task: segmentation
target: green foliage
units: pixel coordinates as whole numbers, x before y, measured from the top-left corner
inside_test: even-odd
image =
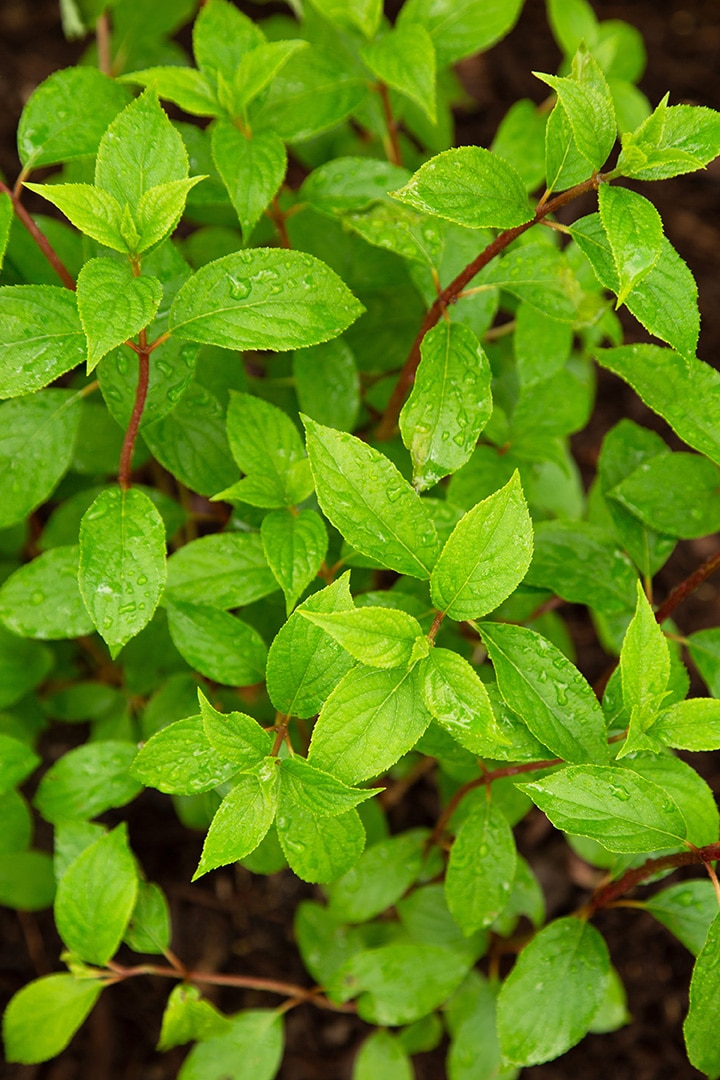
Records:
[[[696,285],[641,183],[704,169],[720,152],[720,115],[705,106],[650,104],[636,86],[647,62],[640,34],[621,20],[599,21],[587,0],[547,0],[548,21],[564,57],[558,73],[537,73],[549,106],[514,102],[489,147],[453,146],[453,107],[464,101],[452,64],[493,46],[522,18],[522,0],[406,0],[392,25],[378,0],[292,0],[289,12],[254,20],[229,1],[62,0],[64,26],[75,35],[96,27],[103,74],[91,61],[53,74],[28,97],[17,131],[20,173],[14,191],[0,183],[0,757],[0,903],[28,912],[52,907],[67,969],[18,986],[2,1020],[7,1060],[32,1066],[62,1053],[107,984],[154,971],[178,979],[158,1024],[160,1051],[191,1043],[179,1080],[273,1080],[282,1063],[286,1009],[314,1003],[376,1025],[356,1039],[353,1080],[410,1080],[413,1055],[437,1049],[447,1034],[449,1080],[508,1079],[628,1020],[623,989],[593,917],[638,884],[652,884],[682,864],[711,867],[720,857],[720,820],[711,789],[678,751],[720,750],[720,629],[681,632],[668,620],[683,595],[715,567],[709,562],[657,608],[652,583],[680,540],[701,540],[720,529],[720,376],[696,356],[700,325]],[[291,873],[319,888],[295,913],[295,941],[309,976],[305,984],[188,970],[172,951],[170,903],[133,854],[123,810],[147,787],[170,797],[181,826],[204,833],[193,880],[241,861],[247,874]],[[690,1062],[712,1079],[720,1075],[716,1030],[720,936],[713,883],[696,878],[659,887],[639,902],[696,956],[685,1033]],[[534,805],[606,879],[573,913],[548,911],[533,859],[518,855],[513,830]],[[596,363],[624,379],[688,449],[624,418],[606,433],[587,497],[569,443],[594,411]],[[198,989],[213,981],[285,996],[282,1006],[222,1014]],[[594,629],[615,668],[600,700],[577,649]],[[657,343],[625,344],[615,310],[622,304]],[[20,199],[25,186],[67,218],[27,218]],[[685,647],[710,695],[688,699]],[[594,203],[568,226],[555,216],[582,196]],[[192,20],[192,60],[172,36]],[[434,823],[416,828],[420,809],[440,803]],[[499,978],[497,955],[522,950]],[[120,949],[151,957],[128,968]],[[46,823],[33,847],[34,814]]]

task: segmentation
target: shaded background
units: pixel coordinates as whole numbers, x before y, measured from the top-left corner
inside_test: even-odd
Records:
[[[243,869],[224,868],[189,887],[202,841],[179,825],[167,799],[147,790],[129,809],[130,838],[150,880],[157,880],[169,895],[173,916],[175,950],[193,967],[308,983],[292,942],[291,920],[297,902],[315,892],[288,873],[256,879]],[[559,1061],[523,1071],[528,1080],[605,1080],[684,1080],[701,1075],[687,1063],[681,1038],[692,962],[691,955],[648,915],[630,910],[601,911],[596,920],[625,984],[634,1024],[610,1035],[590,1036]],[[161,1055],[153,1051],[170,982],[140,977],[105,992],[90,1019],[63,1056],[42,1066],[9,1067],[5,1075],[13,1080],[166,1080],[176,1076],[186,1051],[183,1047]],[[720,3],[716,0],[591,0],[599,18],[622,18],[640,28],[650,59],[641,86],[654,106],[669,89],[671,105],[683,102],[720,107]],[[504,112],[519,96],[541,101],[547,91],[530,75],[531,70],[556,71],[561,55],[548,31],[543,0],[529,0],[514,32],[490,53],[462,64],[462,77],[476,104],[458,119],[458,142],[488,145]],[[46,75],[77,60],[85,44],[64,42],[56,0],[0,0],[0,169],[12,184],[19,168],[15,148],[15,129],[24,101]],[[702,322],[699,356],[720,368],[720,162],[700,173],[641,187],[661,211],[667,236],[693,270],[699,287]],[[360,1020],[303,1006],[287,1014],[287,1048],[280,1080],[343,1080],[351,1076],[353,1052],[370,1029]],[[59,942],[49,913],[26,915],[0,909],[0,1004],[28,980],[58,968]],[[545,889],[550,916],[571,911],[593,885],[587,869],[536,812],[519,827],[519,847],[530,859]],[[588,428],[573,439],[574,450],[589,480],[604,433],[624,415],[659,431],[674,448],[681,444],[614,375],[600,371],[597,407]],[[717,537],[683,543],[656,580],[658,602],[718,546]],[[711,580],[677,610],[677,623],[685,633],[720,623],[720,594]],[[435,822],[437,808],[433,786],[419,784],[390,816],[393,830]],[[582,671],[593,680],[606,664],[585,614],[566,605]],[[226,1011],[276,1005],[276,996],[210,988],[207,995]],[[441,1080],[445,1047],[415,1059],[418,1080]],[[694,755],[692,760],[716,791],[720,790],[718,755]],[[643,340],[643,331],[629,319],[628,339]],[[253,15],[268,14],[268,6],[238,4]]]

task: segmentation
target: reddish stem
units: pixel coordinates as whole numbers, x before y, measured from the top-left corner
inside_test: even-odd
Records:
[[[110,24],[107,12],[103,12],[98,16],[96,24],[96,39],[98,58],[98,67],[100,71],[110,77],[112,70],[110,38]]]
[[[48,262],[58,275],[64,286],[73,291],[76,287],[75,280],[23,205],[21,204],[19,194],[14,195],[10,188],[0,180],[0,191],[9,195],[12,201],[14,212],[45,256]]]
[[[585,193],[598,188],[606,177],[596,173],[593,177],[550,200],[539,202],[533,216],[528,222],[502,232],[473,260],[468,264],[446,288],[442,290],[428,311],[419,330],[389,401],[375,436],[380,441],[390,439],[394,432],[402,406],[411,387],[421,358],[420,347],[425,334],[437,324],[447,307],[456,302],[467,284],[513,241],[544,218]]]
[[[681,602],[685,599],[720,567],[720,551],[711,556],[690,575],[673,589],[665,601],[658,609],[655,614],[658,624],[662,624]]]
[[[587,904],[580,909],[579,914],[589,918],[597,911],[608,906],[636,886],[659,871],[698,863],[707,864],[720,859],[720,842],[701,848],[697,848],[668,855],[649,859],[639,867],[628,870],[617,880],[599,888]]]
[[[145,330],[141,330],[139,336],[138,367],[138,381],[135,399],[131,416],[125,435],[121,453],[118,480],[120,486],[124,491],[130,488],[131,465],[134,448],[147,396],[149,381],[149,355]]]
[[[385,83],[379,82],[376,86],[381,101],[388,134],[388,159],[393,165],[402,166],[402,157],[398,135],[398,126],[392,111],[392,107],[390,101],[388,88]]]

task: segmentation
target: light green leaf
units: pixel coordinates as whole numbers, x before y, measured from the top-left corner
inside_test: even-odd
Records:
[[[638,394],[646,405],[665,419],[682,440],[720,465],[720,374],[707,364],[690,357],[682,357],[672,350],[650,345],[632,345],[609,349],[599,349],[594,352],[599,363],[625,380]]]
[[[91,633],[95,627],[87,612],[78,588],[78,566],[79,552],[77,546],[60,546],[49,551],[21,567],[8,577],[0,589],[0,618],[11,631],[23,637],[46,639],[67,639]]]
[[[344,0],[311,0],[312,5],[326,19],[332,23],[344,29],[359,29],[366,38],[373,38],[377,32],[383,13],[383,7],[382,0],[356,0],[350,5]]]
[[[301,438],[296,426],[284,412],[276,406],[250,394],[231,391],[227,417],[227,431],[231,452],[238,466],[247,477],[221,495],[263,506],[293,506],[306,498],[312,490],[312,484]],[[254,491],[249,493],[245,491],[248,480],[256,485]]]
[[[45,165],[55,164],[94,154],[105,131],[117,114],[130,100],[129,92],[114,80],[91,66],[76,66],[55,72],[35,89],[25,105],[18,127],[17,142],[20,159],[26,171]]]
[[[180,337],[232,349],[266,349],[281,351],[316,344],[339,335],[363,312],[362,306],[333,271],[314,257],[303,252],[265,249],[239,251],[205,265],[182,287],[171,306],[169,327]]]
[[[224,532],[198,538],[178,548],[167,561],[167,593],[170,598],[204,604],[224,610],[244,606],[268,595],[277,589],[277,583],[266,559],[260,536],[255,533]]]
[[[275,708],[283,714],[306,718],[318,712],[329,694],[353,665],[353,660],[345,650],[322,630],[302,616],[301,611],[319,612],[348,611],[354,607],[349,591],[349,571],[335,582],[319,592],[313,594],[293,613],[274,639],[268,654],[266,678],[269,697]]]
[[[498,999],[498,1031],[501,1049],[505,1058],[519,1065],[532,1065],[556,1058],[582,1039],[602,1003],[608,982],[610,966],[607,948],[599,932],[588,923],[574,917],[566,917],[550,923],[521,952],[509,976],[502,985]]]
[[[127,239],[123,230],[123,209],[112,194],[100,188],[84,183],[33,184],[26,182],[25,187],[37,193],[55,206],[83,233],[107,247],[122,253],[129,253],[134,246]]]
[[[600,706],[590,686],[575,666],[554,645],[541,635],[524,627],[487,622],[480,625],[480,631],[496,673],[499,688],[508,705],[519,715],[533,734],[554,753],[566,760],[576,762],[602,762],[608,759],[605,722]]]
[[[623,136],[618,168],[623,175],[642,180],[659,180],[702,169],[720,153],[720,114],[712,109],[698,106],[682,105],[667,107],[667,94],[651,116],[646,119],[636,131]]]
[[[443,152],[424,164],[404,187],[393,193],[394,197],[416,209],[471,228],[497,228],[506,229],[523,224],[532,218],[524,183],[514,168],[490,151],[476,146],[465,146]]]
[[[720,1001],[720,914],[718,914],[711,925],[704,945],[696,961],[690,986],[690,1008],[684,1024],[684,1035],[690,1062],[712,1080],[720,1076],[720,1052],[714,1020]]]
[[[282,185],[287,166],[287,159],[284,143],[274,132],[254,132],[251,137],[245,135],[229,122],[221,121],[212,128],[212,151],[213,159],[235,209],[243,231],[243,239],[247,242],[254,227]]]
[[[305,417],[308,451],[321,509],[352,546],[362,553],[378,560],[383,566],[423,579],[429,578],[438,554],[439,544],[435,527],[426,508],[395,467],[385,456],[356,437],[324,427]]]
[[[166,572],[165,549],[165,529],[159,513],[149,498],[137,489],[110,489],[102,492],[83,516],[80,531],[79,587],[86,606],[98,631],[107,643],[112,657],[149,622],[153,615],[165,585]]]
[[[247,1010],[236,1014],[226,1022],[228,1030],[204,1039],[193,1047],[178,1072],[178,1080],[243,1080],[243,1074],[252,1076],[254,1080],[274,1080],[283,1055],[283,1019],[275,1010]]]
[[[138,884],[138,893],[129,924],[124,935],[124,941],[134,952],[162,955],[169,949],[171,928],[168,902],[161,888],[155,884],[140,880]]]
[[[414,101],[423,111],[431,123],[436,123],[436,53],[431,37],[424,26],[407,21],[400,23],[386,34],[364,47],[361,53],[363,59],[375,76],[388,86]]]
[[[405,259],[433,269],[439,264],[442,245],[442,238],[438,222],[405,206],[382,199],[361,211],[349,211],[342,215],[341,222],[344,228],[356,232],[372,245],[396,253]]]
[[[570,603],[582,603],[595,610],[610,615],[631,611],[635,594],[636,574],[628,557],[620,548],[615,537],[610,531],[588,522],[558,520],[550,522],[540,522],[535,529],[533,560],[525,580],[528,585],[548,589]]]
[[[170,794],[194,795],[218,787],[241,770],[237,762],[219,753],[208,741],[201,716],[192,716],[167,725],[155,733],[140,749],[132,762],[132,774],[144,784]]]
[[[134,84],[150,88],[161,98],[177,105],[187,113],[198,116],[222,116],[224,111],[207,79],[201,72],[189,67],[173,66],[158,66],[128,73],[120,76],[117,81]]]
[[[213,607],[168,598],[167,605],[170,634],[177,649],[190,666],[210,679],[231,686],[245,686],[263,681],[267,651],[261,637],[251,626],[230,614]]]
[[[90,845],[73,861],[59,882],[54,908],[56,926],[65,946],[81,959],[92,964],[104,965],[112,958],[120,944],[133,911],[138,890],[138,876],[135,861],[127,842],[127,826],[122,824]]]
[[[0,504],[0,529],[20,521],[47,499],[70,466],[81,414],[80,399],[71,390],[47,389],[36,394],[23,397],[0,405],[0,472],[3,477],[3,498]]]
[[[618,502],[651,529],[675,537],[689,539],[703,537],[720,529],[720,474],[717,467],[703,457],[694,454],[666,451],[642,463],[616,486],[607,492],[607,498]],[[675,496],[670,502],[667,498],[670,484]]]
[[[343,612],[337,612],[324,614],[301,610],[301,615],[321,628],[343,646],[353,657],[369,667],[384,669],[409,666],[428,653],[429,645],[417,620],[404,611],[374,606]]]
[[[548,19],[554,37],[566,55],[572,57],[583,42],[591,49],[596,45],[598,34],[598,22],[588,0],[548,0]]]
[[[420,669],[424,701],[431,714],[453,737],[463,747],[476,755],[493,757],[499,750],[498,744],[506,744],[506,737],[497,725],[485,685],[470,664],[456,652],[446,649],[434,647]]]
[[[327,533],[321,517],[313,509],[307,509],[294,514],[281,510],[265,515],[261,524],[262,542],[268,564],[285,595],[288,616],[301,594],[315,577],[322,565],[327,549]]]
[[[41,762],[40,757],[25,743],[7,734],[0,733],[0,791],[3,795],[22,783],[35,769]]]
[[[491,265],[483,275],[484,284],[494,285],[510,293],[518,299],[530,304],[543,314],[563,322],[575,322],[578,318],[578,308],[582,300],[582,291],[567,259],[563,253],[545,243],[534,242],[511,248],[509,252]]]
[[[382,773],[412,748],[428,726],[431,719],[422,699],[418,669],[396,668],[388,670],[378,670],[359,665],[348,672],[327,699],[313,731],[309,755],[310,762],[350,784]]]
[[[209,1039],[222,1034],[228,1029],[231,1021],[217,1010],[210,1002],[202,998],[198,989],[191,984],[183,983],[175,986],[171,992],[163,1015],[160,1036],[156,1049],[161,1052],[197,1039],[201,1044]]]
[[[659,713],[647,730],[648,736],[666,746],[693,751],[713,750],[720,748],[720,702],[712,698],[694,698],[689,700],[674,703]]]
[[[687,834],[687,825],[674,799],[661,787],[626,768],[614,766],[579,765],[566,767],[545,779],[518,785],[546,814],[556,827],[570,833],[595,839],[610,851],[637,853],[684,845]]]
[[[238,113],[244,113],[248,106],[273,80],[293,55],[308,46],[308,42],[301,40],[280,40],[259,44],[244,54],[236,71],[231,92],[234,111]]]
[[[647,910],[697,957],[705,942],[711,924],[718,912],[718,901],[712,881],[699,879],[679,882],[657,893],[644,903]]]
[[[317,422],[340,430],[351,431],[354,427],[360,407],[360,381],[354,354],[341,338],[326,343],[298,351],[293,354],[293,373],[296,391],[301,410]]]
[[[626,188],[602,184],[599,191],[599,211],[612,253],[619,282],[617,308],[625,301],[630,291],[645,277],[658,261],[662,250],[663,230],[662,221],[656,208],[644,197]]]
[[[622,757],[631,750],[640,748],[646,744],[646,734],[667,696],[670,676],[670,654],[667,641],[656,620],[639,580],[637,586],[637,604],[634,616],[626,632],[620,656],[623,705],[630,718],[628,738],[617,757]]]
[[[432,573],[431,592],[433,604],[441,611],[457,621],[480,617],[493,610],[513,592],[526,573],[532,557],[532,525],[518,475],[516,471],[510,481],[502,488],[467,512],[456,526],[445,545]]]
[[[329,816],[334,817],[341,814],[379,793],[383,789],[374,788],[370,790],[348,786],[330,774],[314,767],[304,759],[294,755],[279,762],[279,769],[282,805],[292,817],[292,804],[318,817]]]
[[[421,346],[421,359],[411,393],[400,414],[400,430],[405,444],[412,455],[415,490],[428,489],[444,476],[454,472],[467,462],[492,412],[491,373],[486,355],[473,331],[464,324],[442,321],[424,337]]]
[[[45,285],[20,285],[0,288],[0,317],[3,327],[3,337],[0,343],[0,398],[13,398],[40,389],[83,361],[85,353],[85,344],[78,314],[78,304],[72,292],[64,288]]]
[[[0,811],[4,825],[3,833],[0,837],[0,855],[23,852],[30,846],[34,825],[33,819],[27,803],[23,796],[14,789],[14,782],[8,785],[5,769],[7,757],[3,751],[2,759],[3,763],[0,798]]]
[[[514,838],[506,817],[488,797],[488,792],[481,791],[461,825],[450,852],[445,881],[445,897],[451,914],[466,936],[491,924],[501,914],[509,899],[515,873],[517,855]]]
[[[534,72],[535,76],[554,89],[567,116],[577,148],[595,170],[600,169],[609,156],[617,136],[617,127],[612,96],[601,69],[586,47],[581,45],[573,60],[572,76],[565,78]]]
[[[193,187],[207,177],[201,176],[173,180],[150,188],[142,194],[137,205],[135,222],[139,239],[132,250],[141,253],[156,245],[175,229],[184,211],[188,194]]]
[[[135,798],[142,787],[129,771],[136,752],[135,744],[119,740],[104,740],[83,744],[69,751],[56,761],[43,776],[35,796],[35,805],[46,820],[56,824],[68,819],[90,819],[111,808],[124,806]]]
[[[643,779],[659,787],[678,809],[687,826],[687,843],[697,848],[716,843],[720,834],[720,814],[712,791],[707,783],[689,763],[671,753],[648,752],[637,753],[627,763],[627,768]]]
[[[401,1043],[394,1035],[387,1031],[379,1029],[370,1034],[361,1046],[354,1062],[352,1080],[413,1080],[414,1074],[411,1061]]]
[[[342,877],[335,881],[327,891],[329,899],[329,914],[342,923],[362,923],[374,918],[392,906],[404,895],[420,874],[423,867],[425,846],[428,836],[427,829],[414,829],[379,841],[366,849],[352,868]]]
[[[162,286],[156,278],[145,276],[134,276],[129,262],[119,262],[109,258],[94,258],[85,263],[78,277],[77,288],[77,306],[87,341],[87,369],[90,373],[105,354],[149,325],[156,315],[162,299]]]
[[[271,734],[267,732],[251,717],[239,712],[221,713],[214,709],[202,692],[198,690],[204,733],[209,743],[220,756],[243,771],[250,771],[262,762],[263,758],[271,753],[273,741]]]
[[[79,979],[69,973],[47,975],[28,983],[15,994],[9,1003],[3,1017],[3,1036],[8,1061],[29,1065],[49,1060],[62,1052],[91,1011],[103,988],[99,980]],[[38,1017],[42,1017],[42,1024],[38,1024]]]
[[[237,861],[255,849],[266,834],[275,817],[278,795],[278,775],[275,761],[271,760],[252,773],[240,773],[233,789],[223,800],[214,816],[205,840],[199,864],[193,876],[193,881],[214,868]]]
[[[276,823],[280,844],[290,867],[301,880],[313,883],[325,883],[333,881],[347,872],[354,864],[362,852],[365,845],[365,831],[357,810],[353,808],[335,816],[321,815],[295,803],[280,807]]]
[[[592,171],[590,163],[581,153],[576,144],[567,114],[562,104],[558,102],[548,118],[545,130],[545,170],[547,178],[548,191],[566,190],[588,179]]]
[[[523,98],[511,105],[501,122],[496,132],[490,148],[496,155],[514,167],[523,180],[528,191],[533,192],[545,179],[545,161],[544,154],[547,117],[529,98]]]
[[[522,0],[409,0],[402,8],[400,19],[401,25],[418,23],[427,29],[438,51],[438,64],[443,67],[476,53],[485,51],[511,31],[522,9]]]

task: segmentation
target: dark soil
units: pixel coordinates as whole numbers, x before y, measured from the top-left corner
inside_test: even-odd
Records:
[[[315,893],[288,872],[265,878],[229,868],[213,873],[192,888],[188,884],[199,855],[201,838],[182,829],[165,797],[148,790],[129,809],[131,841],[150,880],[158,881],[170,897],[174,928],[173,949],[190,967],[278,979],[308,985],[292,939],[292,916],[298,901]],[[627,989],[632,1025],[608,1035],[590,1036],[560,1060],[524,1071],[535,1080],[687,1080],[701,1075],[687,1063],[681,1038],[692,959],[689,953],[648,915],[629,910],[604,911],[596,919]],[[43,1066],[6,1068],[7,1080],[166,1080],[177,1075],[185,1048],[160,1055],[153,1050],[170,982],[145,976],[122,983],[103,994],[91,1018],[62,1056]],[[669,89],[672,101],[720,107],[720,6],[716,0],[592,0],[599,17],[630,20],[644,33],[650,59],[642,87],[654,103]],[[33,88],[54,69],[74,63],[84,46],[62,40],[57,0],[0,0],[0,169],[12,183],[18,168],[13,141],[18,114]],[[716,163],[702,173],[653,185],[648,193],[661,211],[667,235],[696,274],[703,318],[699,355],[715,365],[720,354],[720,165]],[[549,34],[542,0],[528,0],[516,31],[486,56],[463,65],[463,76],[478,105],[459,119],[459,141],[487,145],[506,108],[521,95],[542,100],[542,88],[529,71],[555,71],[560,55]],[[369,1028],[357,1018],[303,1006],[287,1014],[287,1048],[280,1076],[284,1080],[344,1080],[351,1076],[353,1054]],[[58,969],[60,945],[49,913],[22,915],[0,908],[0,1004],[29,979]],[[520,844],[544,884],[551,916],[571,911],[593,885],[589,873],[539,815],[528,817],[519,830]],[[679,443],[622,382],[600,371],[597,409],[588,428],[573,440],[578,460],[590,478],[604,433],[624,415],[660,430],[673,446]],[[682,544],[656,580],[659,601],[717,547],[717,537]],[[720,623],[719,587],[710,580],[677,610],[677,623],[685,633]],[[423,780],[391,815],[394,828],[433,823],[438,810],[433,785]],[[601,675],[607,663],[580,611],[569,611],[581,668],[591,680]],[[209,995],[223,1010],[273,1006],[278,997],[256,992],[209,988]],[[445,1074],[444,1048],[415,1058],[418,1080],[440,1080]],[[715,791],[720,790],[718,755],[695,755],[693,759]],[[627,326],[631,339],[641,339],[636,325]]]

